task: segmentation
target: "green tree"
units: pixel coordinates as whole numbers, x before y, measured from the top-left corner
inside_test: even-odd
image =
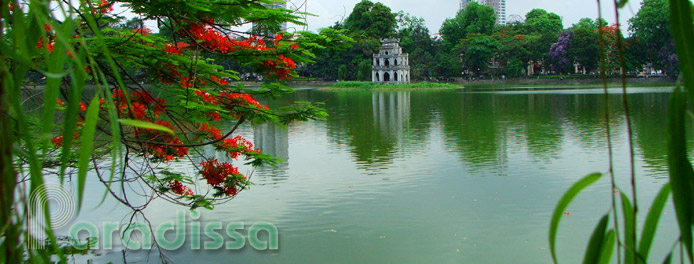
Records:
[[[568,56],[572,62],[578,62],[581,66],[585,67],[587,72],[590,72],[596,69],[600,58],[598,24],[590,18],[583,18],[577,23],[572,25],[568,30],[571,33],[570,44],[568,48]]]
[[[518,58],[512,58],[507,64],[505,70],[505,74],[511,77],[516,77],[521,76],[524,72],[525,71],[524,66],[525,64]]]
[[[362,60],[358,65],[357,80],[360,81],[365,81],[370,80],[371,76],[372,66],[371,60]]]
[[[379,2],[375,3],[367,0],[363,0],[354,6],[352,13],[345,19],[345,26],[353,36],[363,35],[364,37],[377,39],[385,37],[390,37],[395,34],[396,20],[396,15],[392,13],[390,8]]]
[[[491,36],[479,34],[473,34],[463,41],[462,47],[463,55],[463,65],[469,70],[478,74],[485,72],[488,68],[489,61],[494,57],[500,46],[499,42]]]
[[[337,79],[341,81],[342,81],[346,80],[349,73],[348,72],[348,68],[347,66],[343,64],[338,67],[337,75]]]
[[[434,68],[434,62],[432,53],[434,52],[434,42],[430,36],[429,30],[424,23],[424,19],[422,18],[412,16],[401,11],[398,14],[398,30],[397,35],[400,39],[400,45],[403,49],[403,52],[408,53],[411,70],[412,79],[424,79],[430,75],[430,70]]]
[[[637,56],[638,62],[644,64],[650,64],[657,69],[669,69],[671,75],[676,74],[678,66],[675,54],[674,44],[670,27],[669,12],[669,2],[666,0],[645,0],[641,3],[641,7],[637,14],[628,21],[629,25],[629,30],[632,35],[633,41],[630,41],[631,47],[641,56]]]
[[[527,35],[535,35],[536,37],[527,39],[529,40],[529,50],[533,59],[537,61],[542,60],[547,60],[550,47],[558,38],[563,29],[563,25],[560,16],[554,13],[549,13],[545,10],[541,9],[534,9],[526,14],[525,29]]]
[[[520,23],[510,25],[500,26],[497,32],[492,36],[499,42],[500,46],[499,50],[497,51],[496,58],[502,67],[510,67],[512,62],[514,62],[514,67],[519,66],[521,71],[531,59],[529,47],[528,35],[525,34],[522,28],[524,25]],[[518,76],[521,74],[511,74],[507,71],[507,75],[512,76]],[[514,69],[510,71],[516,73],[518,69]]]
[[[459,41],[466,38],[468,34],[485,34],[489,35],[493,32],[497,17],[492,7],[471,2],[465,9],[459,10],[454,18],[449,18],[444,21],[440,29],[440,32],[446,45],[450,48],[452,48],[459,43]]]

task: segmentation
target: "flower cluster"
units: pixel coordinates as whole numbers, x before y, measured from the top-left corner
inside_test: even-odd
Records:
[[[218,144],[217,147],[218,150],[227,152],[228,156],[233,159],[237,159],[242,154],[247,154],[260,153],[260,150],[256,149],[254,151],[252,142],[251,142],[240,136],[237,136],[233,138],[227,138],[222,140],[221,144]]]
[[[551,64],[552,70],[562,73],[567,71],[568,68],[571,67],[571,63],[568,57],[568,47],[570,46],[570,42],[571,34],[563,34],[558,37],[558,41],[551,45],[550,49],[549,56],[552,62]]]
[[[268,60],[263,63],[264,67],[271,70],[275,70],[269,72],[269,75],[275,74],[279,80],[285,80],[289,78],[291,70],[296,68],[295,62],[290,58],[286,57],[280,54],[277,60]]]
[[[152,155],[155,159],[162,160],[167,162],[172,160],[175,158],[183,158],[188,152],[187,147],[181,146],[171,146],[174,145],[183,145],[182,141],[173,135],[153,129],[139,129],[137,132],[137,137],[143,140],[156,143],[143,143],[144,148],[147,153]],[[161,120],[158,120],[154,123],[168,128],[173,129],[172,125],[168,122],[165,122]],[[164,144],[157,144],[162,143]]]
[[[148,91],[134,91],[130,94],[131,104],[129,107],[125,95],[121,89],[113,89],[112,94],[119,116],[127,116],[132,114],[135,119],[140,120],[149,120],[147,110],[151,108],[151,115],[155,118],[159,117],[160,114],[166,112],[166,102],[162,99],[153,97]]]
[[[175,43],[177,44],[167,43],[165,46],[165,52],[169,53],[170,54],[181,55],[183,51],[183,49],[191,45],[187,44],[189,43],[181,42]]]
[[[147,91],[135,91],[131,92],[130,97],[131,103],[128,105],[124,92],[120,89],[113,89],[113,95],[114,101],[119,116],[127,116],[139,120],[151,122],[172,129],[174,128],[170,123],[160,120],[155,121],[151,118],[158,118],[159,115],[166,112],[166,104],[164,100],[160,98],[154,97]],[[150,142],[142,144],[146,153],[151,155],[156,159],[166,161],[170,161],[174,159],[184,157],[188,152],[188,148],[181,146],[171,146],[174,145],[183,145],[183,141],[172,135],[158,130],[150,129],[138,129],[134,132],[139,140]]]
[[[252,36],[245,40],[238,40],[232,39],[220,33],[213,28],[201,23],[189,23],[187,31],[183,30],[179,33],[182,35],[188,34],[192,37],[197,40],[200,45],[211,51],[215,51],[224,54],[239,50],[251,50],[264,51],[269,49],[265,44],[264,40],[256,36]],[[214,21],[208,21],[209,23]]]
[[[113,5],[113,3],[110,3],[106,0],[101,0],[96,10],[92,10],[93,13],[95,13],[97,9],[100,13],[105,14],[111,12],[114,10]]]
[[[186,186],[185,186],[180,182],[177,180],[175,180],[169,183],[169,187],[173,193],[180,195],[193,195],[194,193],[191,189]]]
[[[222,137],[220,129],[218,129],[210,125],[206,124],[202,124],[200,131],[207,135],[208,137],[216,140],[221,138]]]
[[[203,178],[207,181],[207,183],[227,196],[235,196],[238,192],[238,188],[243,189],[248,183],[247,179],[243,174],[239,173],[238,168],[226,162],[220,163],[215,159],[204,161],[200,163],[202,167],[201,173]]]
[[[43,48],[45,45],[49,52],[52,52],[54,48],[55,40],[54,41],[55,37],[51,34],[52,30],[52,27],[48,24],[44,24],[44,31],[47,33],[48,37],[48,43],[44,45],[44,40],[43,38],[39,38],[36,44],[35,48],[38,49]]]
[[[215,105],[219,104],[219,102],[216,97],[209,93],[202,90],[195,90],[194,93],[199,96],[201,97],[204,102],[209,103]]]
[[[213,27],[207,25],[215,23],[211,19],[204,22],[194,23],[188,23],[178,33],[183,36],[189,36],[191,39],[190,43],[195,43],[209,51],[225,54],[237,51],[253,51],[252,54],[257,55],[264,53],[270,53],[274,56],[279,53],[276,49],[284,44],[279,43],[283,38],[283,34],[278,34],[272,42],[273,45],[268,46],[264,40],[256,35],[243,40],[237,40],[219,32]],[[280,54],[277,58],[269,59],[262,62],[262,66],[268,71],[268,77],[276,76],[280,80],[285,80],[291,78],[291,71],[297,67],[292,59]],[[184,42],[179,42],[175,43],[169,43],[164,46],[164,51],[170,54],[181,55],[191,45]],[[182,87],[193,87],[194,83],[190,82],[190,78],[184,79],[179,75]],[[212,75],[212,80],[222,85],[226,85],[226,81],[221,80]],[[295,50],[299,48],[298,44],[290,42],[289,48]],[[173,81],[164,82],[170,85]]]
[[[261,104],[250,95],[249,94],[241,93],[225,92],[221,92],[218,99],[222,104],[228,108],[236,106],[253,106],[260,109],[268,109],[267,106]]]
[[[51,141],[52,144],[57,148],[61,147],[63,143],[63,136],[61,135],[62,136],[53,137]],[[74,132],[73,135],[73,139],[77,139],[79,135],[79,133],[78,132]]]

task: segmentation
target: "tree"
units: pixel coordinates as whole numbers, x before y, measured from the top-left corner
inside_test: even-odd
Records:
[[[360,81],[365,81],[370,80],[371,76],[372,69],[371,67],[372,65],[371,60],[362,60],[358,65],[357,80]]]
[[[567,31],[571,32],[570,44],[567,51],[567,55],[570,61],[579,63],[583,67],[585,67],[587,72],[590,72],[596,69],[600,58],[599,51],[600,53],[599,47],[598,24],[589,18],[583,18],[577,23],[572,25],[572,27]]]
[[[533,38],[530,44],[530,51],[534,60],[546,60],[551,46],[557,39],[563,28],[561,17],[554,13],[549,13],[542,9],[534,9],[526,14],[525,28],[526,34],[539,36],[537,38]]]
[[[549,54],[549,60],[551,64],[552,70],[558,73],[567,73],[572,70],[573,62],[570,58],[568,52],[569,47],[573,44],[570,42],[571,34],[572,33],[566,32],[559,36],[557,41],[551,46]]]
[[[676,59],[672,34],[670,27],[669,12],[669,2],[666,0],[644,0],[638,13],[628,21],[633,40],[631,43],[635,44],[633,48],[638,51],[639,62],[643,64],[652,64],[655,68],[666,69],[678,69],[678,63]],[[676,74],[671,70],[670,74]]]
[[[530,55],[529,46],[528,35],[526,35],[522,29],[523,24],[517,23],[517,24],[501,26],[497,32],[492,36],[499,42],[500,47],[496,54],[496,58],[502,67],[511,67],[511,62],[514,63],[516,68],[511,70],[514,74],[506,73],[511,76],[519,76],[524,66],[532,59]]]
[[[493,31],[496,21],[496,14],[492,7],[471,2],[466,8],[458,11],[455,18],[445,20],[442,25],[440,32],[446,45],[451,48],[458,44],[459,41],[466,38],[468,34],[485,34],[490,35]]]
[[[348,68],[347,66],[343,64],[338,67],[337,75],[337,79],[340,81],[342,81],[346,80],[349,73],[348,72]]]
[[[430,69],[434,68],[434,63],[432,55],[434,43],[430,36],[429,30],[424,23],[424,19],[412,16],[399,11],[398,16],[398,30],[397,35],[400,39],[400,45],[403,49],[403,52],[408,53],[411,70],[412,79],[422,79],[428,77]]]
[[[310,103],[298,103],[278,111],[261,104],[256,98],[278,96],[288,90],[282,83],[296,76],[296,63],[307,63],[322,50],[328,52],[350,40],[335,30],[327,29],[318,33],[300,32],[290,35],[278,31],[274,37],[260,36],[231,30],[251,21],[275,29],[282,22],[301,24],[300,16],[287,9],[272,9],[246,1],[178,1],[174,6],[168,1],[123,1],[131,11],[149,19],[172,22],[165,25],[176,36],[172,39],[153,34],[136,23],[121,23],[124,18],[111,14],[115,1],[82,1],[61,3],[65,9],[49,10],[45,1],[30,1],[20,8],[3,0],[0,27],[2,37],[0,53],[0,142],[1,215],[2,259],[10,264],[25,261],[36,263],[52,262],[56,259],[31,249],[25,222],[26,212],[11,209],[34,207],[18,196],[40,193],[45,178],[50,177],[46,170],[53,167],[58,183],[71,176],[76,182],[78,211],[84,198],[84,188],[88,171],[90,180],[103,182],[108,194],[133,210],[133,216],[141,213],[153,199],[159,198],[194,209],[200,207],[211,209],[217,204],[231,200],[251,183],[238,167],[240,157],[253,166],[276,163],[276,159],[254,148],[250,141],[234,133],[241,124],[271,122],[286,124],[293,121],[326,118],[323,110]],[[42,74],[46,79],[41,110],[26,112],[21,97],[27,72]],[[248,89],[239,83],[238,73],[215,64],[211,57],[233,60],[248,67],[269,81],[259,90]],[[191,162],[198,170],[197,174],[185,174],[167,166],[174,161]],[[48,227],[46,244],[57,246],[56,238]],[[134,71],[146,73],[146,85],[129,73]],[[215,150],[214,156],[196,150],[208,145]],[[129,184],[138,186],[138,193],[127,192]],[[126,199],[127,194],[140,195],[142,199]],[[29,179],[28,191],[18,184]],[[87,83],[96,87],[84,94]],[[58,261],[65,262],[65,256],[58,256]]]
[[[473,34],[463,41],[463,58],[464,56],[463,65],[469,70],[479,74],[485,72],[488,68],[489,61],[491,60],[499,48],[499,44],[498,41],[490,36],[479,34]]]
[[[524,66],[525,64],[518,58],[512,58],[507,64],[505,70],[506,75],[510,76],[511,77],[516,77],[521,76],[524,72],[525,71]]]
[[[375,4],[367,0],[363,0],[357,4],[356,4],[352,12],[345,21],[345,25],[348,30],[353,36],[362,35],[367,38],[374,38],[376,39],[393,36],[395,32],[396,20],[395,14],[391,12],[391,9],[379,2]]]

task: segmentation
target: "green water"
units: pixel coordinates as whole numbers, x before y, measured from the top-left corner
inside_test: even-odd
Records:
[[[533,90],[520,89],[500,90],[395,91],[391,92],[300,90],[285,100],[323,101],[330,116],[328,120],[290,124],[287,130],[270,125],[243,128],[241,134],[252,139],[261,150],[287,160],[279,168],[257,168],[251,179],[256,185],[213,211],[203,211],[198,223],[242,221],[249,225],[261,221],[273,223],[279,229],[279,250],[255,250],[248,245],[240,250],[191,250],[187,240],[182,249],[166,252],[166,256],[179,263],[551,263],[548,247],[548,228],[551,213],[559,198],[570,185],[587,173],[608,171],[604,100],[601,89]],[[667,179],[665,139],[666,106],[669,88],[633,88],[628,96],[632,111],[641,225],[654,195]],[[605,177],[577,198],[563,219],[558,236],[559,259],[569,263],[579,262],[591,231],[610,203],[609,181]],[[628,143],[620,95],[613,90],[608,98],[610,122],[613,135],[617,180],[623,189],[628,189]],[[657,234],[650,261],[660,263],[678,236],[672,206],[668,204]],[[77,219],[96,222],[124,220],[125,210],[111,201],[98,208],[84,213]],[[156,199],[145,212],[153,225],[173,220],[177,207]],[[128,262],[158,262],[158,252],[128,251]],[[121,246],[111,251],[100,251],[95,262],[122,262]],[[99,184],[92,180],[91,198],[85,208],[94,208],[101,196]],[[184,163],[170,167],[186,170]]]

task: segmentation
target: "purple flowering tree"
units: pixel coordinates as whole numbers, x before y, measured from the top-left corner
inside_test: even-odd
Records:
[[[675,47],[674,42],[671,38],[659,51],[658,56],[661,62],[664,73],[673,78],[676,78],[679,74],[679,62],[677,56],[675,52]]]
[[[568,56],[568,51],[570,43],[571,34],[567,32],[563,32],[558,38],[557,42],[551,45],[549,55],[550,62],[552,70],[558,73],[566,73],[570,71],[573,65]]]

